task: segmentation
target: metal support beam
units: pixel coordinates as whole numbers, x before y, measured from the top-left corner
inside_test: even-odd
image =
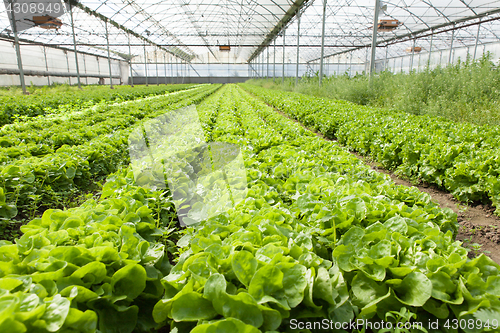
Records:
[[[285,30],[287,25],[300,10],[303,5],[307,5],[307,0],[296,0],[290,7],[288,11],[284,15],[281,19],[267,35],[260,45],[256,49],[248,59],[247,62],[249,62],[259,55],[264,48],[271,42],[273,38],[279,34],[280,32]],[[310,1],[309,4],[313,4],[313,1]]]
[[[55,77],[75,77],[77,73],[71,73],[66,71],[64,72],[43,71],[35,70],[24,70],[25,75],[30,76],[47,76],[49,75]],[[19,69],[15,68],[16,69],[0,69],[0,75],[19,75]],[[110,78],[107,74],[98,75],[100,74],[85,74],[86,77],[97,78]],[[112,76],[116,79],[120,78],[119,74]]]
[[[273,61],[273,82],[275,82],[276,72],[276,37],[274,40],[274,44]]]
[[[260,55],[260,66],[261,74],[261,78],[264,78],[265,77],[264,72],[264,53],[263,51]]]
[[[109,40],[109,36],[108,25],[107,21],[105,21],[106,39],[107,45],[108,63],[109,73],[110,85],[110,89],[114,89],[112,81],[112,77],[111,60],[110,55]]]
[[[137,38],[146,42],[152,45],[155,45],[162,48],[167,52],[174,55],[190,60],[192,60],[195,56],[186,52],[185,52],[177,47],[170,44],[168,45],[162,46],[155,43],[151,40],[131,30],[120,24],[80,3],[78,0],[63,0],[81,9],[86,12],[86,13],[99,19],[102,21],[109,21],[110,24],[123,31],[131,34]],[[132,2],[127,0],[126,2],[137,10],[136,4]],[[161,29],[165,35],[172,35],[167,31]],[[141,7],[137,12],[145,12]],[[152,22],[157,27],[159,27],[158,22]],[[179,42],[177,46],[187,46]],[[150,20],[153,18],[149,16],[147,19]]]
[[[452,30],[452,34],[451,38],[450,49],[449,55],[448,64],[451,64],[452,62],[453,43],[454,39],[455,30]]]
[[[384,64],[384,70],[387,70],[389,66],[388,65],[388,46],[386,46],[386,50]]]
[[[433,38],[434,34],[432,34],[431,37],[429,51],[428,59],[427,68],[430,69],[431,56],[432,54]]]
[[[80,73],[79,69],[78,56],[76,44],[76,39],[75,32],[73,14],[72,6],[70,3],[69,7],[71,22],[72,33],[74,50],[75,60],[77,76],[78,87],[81,91],[81,84]]]
[[[368,72],[369,72],[369,66],[368,57],[368,53],[369,49],[367,48],[366,47],[365,58],[365,64],[364,69],[365,73]]]
[[[157,51],[159,50],[155,49],[155,55],[156,71],[156,83],[158,87],[159,85],[159,77],[158,62]]]
[[[98,73],[100,76],[101,72],[100,67],[100,63],[99,56],[96,56],[96,60],[98,68]]]
[[[282,49],[283,53],[282,62],[282,84],[284,84],[285,72],[285,37],[286,29],[284,29],[283,32],[283,42]]]
[[[352,57],[353,55],[351,51],[350,55],[350,59],[349,70],[349,77],[351,77],[352,69]]]
[[[473,62],[476,59],[477,49],[479,38],[481,23],[479,23],[478,25],[476,37],[473,56]],[[481,20],[479,21],[481,22]]]
[[[145,82],[147,87],[148,85],[148,79],[147,62],[146,45],[146,43],[143,44],[144,55],[144,59],[145,73],[145,77],[146,81]]]
[[[266,75],[266,79],[268,79],[269,75],[269,47],[267,47],[267,62]]]
[[[170,58],[170,66],[171,84],[174,84],[174,73],[173,60],[171,55]]]
[[[26,88],[23,68],[20,49],[16,22],[14,14],[14,10],[11,10],[10,13],[11,14],[12,28],[14,36],[14,43],[16,51],[17,62],[18,64],[20,81],[23,92],[24,95],[28,94]],[[8,0],[10,4],[12,9],[14,8],[14,4],[13,0]]]
[[[296,73],[295,84],[297,87],[298,83],[299,76],[299,72],[300,48],[300,20],[301,16],[300,9],[297,13],[297,18],[298,22],[297,26],[297,46],[296,53],[297,57],[296,64]]]
[[[320,62],[319,81],[319,85],[321,88],[322,83],[323,73],[324,53],[325,33],[325,26],[326,12],[327,0],[323,0],[323,6],[322,25],[321,46]]]
[[[128,38],[128,42],[129,56],[129,61],[128,59],[130,70],[130,77],[131,87],[134,87],[133,78],[132,60],[131,48],[130,41],[130,34],[127,34]]]
[[[380,0],[375,0],[374,16],[372,32],[371,54],[370,61],[370,66],[369,73],[370,77],[372,77],[374,73],[375,67],[376,49],[377,43],[378,21],[379,14],[380,8]]]
[[[49,71],[47,57],[46,51],[46,47],[45,46],[41,47],[43,48],[44,57],[46,70],[47,72]],[[50,84],[50,77],[51,76],[47,75],[48,85],[50,86],[51,82]]]
[[[67,67],[68,73],[70,73],[70,69],[68,55],[68,51],[64,51],[66,57],[67,63]],[[69,85],[71,85],[71,76],[68,76]]]
[[[164,71],[165,83],[164,83],[166,86],[167,82],[167,67],[166,58],[166,54],[165,52],[163,57],[164,59]]]
[[[415,48],[416,44],[416,39],[417,38],[413,39],[413,44],[411,52],[410,62],[409,73],[411,73],[413,69],[414,55]]]
[[[85,54],[82,54],[82,58],[84,66],[84,72],[85,76],[84,76],[86,81],[86,85],[88,85],[87,69],[86,65]]]

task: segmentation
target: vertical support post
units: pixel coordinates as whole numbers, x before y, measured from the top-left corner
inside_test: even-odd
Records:
[[[432,30],[430,31],[432,32],[431,37],[429,51],[428,61],[427,66],[428,69],[430,69],[431,56],[432,52],[433,41],[434,31]]]
[[[106,35],[107,48],[108,60],[109,73],[110,79],[110,89],[114,89],[112,81],[112,76],[111,61],[110,56],[109,39],[108,22],[106,19],[105,23]]]
[[[262,76],[263,78],[267,78],[266,69],[266,59],[265,50],[263,50],[262,53]]]
[[[176,83],[180,83],[178,82],[179,76],[179,68],[178,63],[178,59],[177,57],[175,58],[176,62]]]
[[[282,51],[283,55],[282,60],[282,84],[284,84],[285,74],[285,38],[286,28],[284,28],[283,31],[283,40]]]
[[[170,80],[172,85],[173,83],[174,85],[174,71],[172,55],[169,56],[170,60],[169,59],[170,63],[170,68],[171,80]]]
[[[132,60],[131,48],[130,39],[130,35],[128,32],[127,37],[128,35],[128,41],[129,57],[130,55],[129,61],[130,73],[130,77],[131,87],[134,87],[133,78]]]
[[[257,70],[257,76],[260,80],[261,75],[260,70],[261,72],[260,63],[261,63],[260,59],[262,55],[260,52],[259,55],[258,55],[256,60],[254,61],[257,61],[257,66],[256,64]]]
[[[365,73],[369,71],[368,54],[368,50],[370,49],[366,48],[365,57],[365,62],[364,67]]]
[[[320,61],[319,82],[319,83],[320,88],[322,84],[324,60],[324,52],[325,32],[325,28],[326,10],[327,0],[323,0],[323,5],[322,26],[321,46]]]
[[[43,49],[44,56],[46,71],[47,71],[47,75],[48,85],[50,86],[51,82],[50,84],[50,76],[48,74],[49,71],[47,58],[46,51],[46,47],[44,44]]]
[[[478,44],[480,30],[481,24],[481,19],[480,22],[478,25],[478,27],[476,37],[473,56],[473,61],[475,61],[477,52],[477,48]]]
[[[410,63],[409,72],[411,73],[413,68],[414,54],[416,42],[416,38],[413,39],[413,44],[411,52]]]
[[[452,62],[453,45],[455,31],[456,30],[452,30],[452,34],[451,38],[450,49],[448,62],[449,66]]]
[[[156,47],[155,52],[155,56],[156,70],[156,74],[157,79],[156,81],[158,87],[159,85],[159,77],[158,62],[158,58],[157,56],[158,50]]]
[[[276,36],[274,39],[274,43],[273,60],[273,82],[275,82],[276,72]]]
[[[101,80],[100,74],[101,76],[100,63],[99,58],[100,57],[96,56],[97,65],[98,67],[98,71],[99,77],[98,84],[100,84],[100,78]]]
[[[167,82],[167,70],[166,55],[166,51],[164,54],[164,71],[165,83],[164,83],[166,86]]]
[[[145,40],[143,46],[144,54],[144,58],[145,74],[145,81],[147,87],[148,85],[148,79],[147,62],[147,58],[146,47],[146,43]]]
[[[300,16],[301,18],[300,7],[297,13],[298,24],[297,33],[297,47],[296,52],[297,56],[296,63],[296,69],[295,86],[299,85],[298,84],[299,75],[299,71],[300,49]]]
[[[75,60],[77,75],[78,88],[81,90],[81,82],[79,68],[78,57],[76,43],[76,39],[75,32],[73,15],[72,6],[71,2],[69,2],[69,7],[71,22],[72,33],[74,50]]]
[[[14,14],[14,2],[13,0],[9,0],[9,2],[11,6],[11,12],[10,10],[12,24],[12,28],[14,36],[14,43],[16,51],[17,60],[19,72],[20,81],[23,92],[24,95],[28,94],[26,88],[24,74],[20,49],[16,22]]]
[[[88,74],[86,66],[85,54],[82,54],[82,56],[84,67],[84,71],[85,75],[86,85],[88,85]]]
[[[210,75],[210,52],[207,52],[207,72],[208,82],[211,83],[210,80],[211,82]],[[254,70],[250,71],[251,76],[253,76],[253,71]],[[250,69],[252,69],[251,66]]]
[[[267,48],[267,62],[266,75],[266,79],[268,79],[269,75],[269,45]]]
[[[388,70],[388,47],[389,47],[387,44],[386,49],[384,64],[384,70]]]
[[[261,66],[262,78],[265,78],[266,74],[265,76],[265,60],[264,60],[265,58],[264,49],[261,53]]]
[[[69,74],[70,72],[70,68],[69,63],[68,54],[67,50],[62,51],[64,52],[66,57],[67,63],[67,68]],[[71,76],[68,77],[69,85],[71,85]]]
[[[351,77],[352,73],[351,75],[352,71],[352,59],[353,55],[351,50],[350,54],[350,58],[349,71],[349,77]]]
[[[375,3],[374,16],[372,34],[371,54],[370,63],[370,67],[369,72],[370,78],[373,76],[375,68],[376,47],[377,39],[378,25],[378,21],[380,6],[380,0],[376,0]]]
[[[260,73],[260,77],[263,78],[264,78],[264,59],[263,61],[264,55],[264,51],[262,51],[259,56],[259,61]]]
[[[185,70],[185,61],[182,57],[179,61],[180,71],[181,79],[181,83],[184,83],[184,80],[186,75]]]

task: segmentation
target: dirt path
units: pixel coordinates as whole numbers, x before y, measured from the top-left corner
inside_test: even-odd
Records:
[[[459,231],[456,239],[462,241],[464,246],[470,250],[469,257],[472,258],[482,253],[493,259],[496,263],[500,264],[500,218],[493,214],[495,208],[491,206],[483,205],[472,206],[456,200],[451,194],[432,185],[424,184],[414,184],[397,176],[392,172],[385,169],[378,163],[373,161],[366,157],[349,150],[352,154],[377,171],[389,175],[396,184],[400,185],[417,187],[421,191],[429,194],[434,202],[438,203],[442,207],[446,207],[452,209],[458,216],[457,220],[460,225]],[[274,109],[279,114],[299,124],[304,128],[314,133],[325,140],[334,141],[327,138],[322,134],[308,128],[298,121],[291,118],[286,114],[272,106],[266,103],[270,107]],[[257,98],[259,97],[249,94]]]
[[[460,227],[457,239],[463,242],[465,247],[471,250],[468,256],[473,257],[481,253],[485,253],[496,262],[500,264],[500,218],[493,214],[495,207],[484,205],[471,206],[457,200],[449,193],[439,189],[432,185],[426,184],[413,184],[406,180],[400,178],[392,172],[385,169],[376,162],[371,161],[367,158],[351,152],[360,159],[377,171],[389,175],[396,184],[400,185],[417,187],[421,191],[429,194],[434,202],[438,203],[442,207],[446,207],[452,209],[458,216],[458,220]]]

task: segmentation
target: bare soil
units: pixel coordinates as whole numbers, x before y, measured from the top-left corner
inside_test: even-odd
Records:
[[[400,185],[417,187],[421,191],[429,194],[434,202],[438,203],[442,207],[446,207],[452,209],[458,216],[457,220],[460,226],[458,234],[456,239],[462,241],[464,246],[470,250],[469,257],[473,257],[483,253],[500,265],[500,218],[493,214],[495,208],[490,205],[468,205],[455,199],[451,194],[436,187],[425,183],[419,184],[414,184],[397,176],[392,172],[384,169],[378,163],[371,161],[364,157],[354,154],[359,158],[369,165],[375,170],[389,175],[396,184]]]
[[[400,185],[417,187],[421,191],[429,194],[434,202],[443,207],[451,208],[458,215],[457,220],[460,226],[458,234],[456,239],[463,242],[463,246],[469,250],[469,257],[472,258],[483,253],[488,256],[497,263],[500,264],[500,218],[493,214],[495,208],[490,205],[468,205],[455,199],[451,194],[438,188],[434,185],[425,183],[415,184],[399,177],[392,172],[385,169],[378,163],[353,151],[349,151],[354,155],[375,170],[389,175],[396,184]],[[290,118],[288,115],[268,104],[271,107],[278,113],[299,124],[304,128],[314,133],[325,140],[334,141],[327,138],[321,133],[311,130],[295,119]]]

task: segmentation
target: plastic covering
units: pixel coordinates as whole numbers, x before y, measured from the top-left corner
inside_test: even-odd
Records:
[[[268,44],[271,49],[271,61],[282,62],[282,33],[286,29],[286,46],[285,62],[296,61],[297,26],[296,11],[297,4],[301,6],[300,47],[300,58],[302,62],[314,63],[320,58],[321,32],[323,1],[266,0],[262,1],[245,0],[111,0],[81,0],[73,9],[77,46],[79,51],[106,56],[106,31],[103,18],[109,19],[108,29],[110,46],[113,58],[129,59],[129,44],[134,61],[144,61],[144,44],[149,58],[155,49],[160,51],[162,57],[175,57],[194,63],[245,63],[259,56]],[[377,59],[406,55],[406,49],[413,46],[413,37],[417,37],[415,45],[422,48],[422,52],[430,50],[432,40],[432,50],[441,50],[453,47],[475,47],[476,41],[480,45],[498,42],[500,31],[500,1],[486,0],[394,0],[382,2],[380,19],[394,19],[402,23],[395,29],[378,33]],[[326,2],[325,57],[339,56],[354,50],[363,50],[370,46],[372,32],[375,0],[340,0]],[[71,49],[73,45],[70,15],[66,14],[60,17],[64,25],[57,30],[32,27],[19,33],[20,41],[41,43]],[[13,38],[7,10],[2,2],[0,6],[0,38],[7,39]],[[360,62],[365,60],[366,51],[355,53]],[[220,46],[231,46],[231,51],[220,51]],[[277,44],[275,57],[273,45]],[[478,35],[478,23],[482,21]]]

